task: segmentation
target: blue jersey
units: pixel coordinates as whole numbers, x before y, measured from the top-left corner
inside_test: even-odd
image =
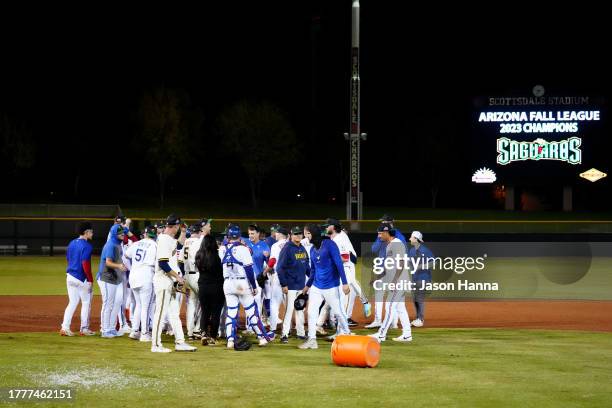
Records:
[[[263,272],[263,266],[266,259],[264,252],[270,253],[270,248],[264,241],[260,241],[256,244],[249,240],[247,240],[246,245],[251,249],[253,261],[253,268],[257,277]]]
[[[270,236],[265,239],[265,243],[267,244],[269,248],[271,248],[273,244],[277,242],[278,241],[271,236]]]
[[[83,282],[87,279],[82,264],[85,261],[91,261],[92,246],[86,239],[76,238],[69,243],[66,254],[67,262],[67,274]]]
[[[431,282],[432,280],[431,269],[420,269],[420,266],[425,264],[429,258],[433,258],[434,256],[432,252],[426,246],[421,244],[418,249],[411,247],[408,252],[409,257],[423,258],[417,262],[419,262],[419,269],[412,277],[413,281],[417,281],[421,280]]]
[[[346,277],[343,264],[337,244],[330,239],[323,239],[320,247],[318,250],[313,246],[310,251],[311,271],[309,279],[307,283],[309,287],[313,285],[320,289],[328,289],[338,287],[341,280],[343,285],[348,283]]]

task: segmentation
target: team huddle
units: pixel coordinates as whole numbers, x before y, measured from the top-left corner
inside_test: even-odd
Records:
[[[100,335],[104,338],[115,338],[128,334],[131,339],[151,343],[151,352],[167,353],[172,351],[162,345],[162,332],[174,336],[174,351],[197,351],[188,341],[199,341],[203,345],[216,345],[219,338],[226,337],[227,349],[246,350],[252,344],[244,339],[246,335],[256,336],[259,346],[265,346],[279,336],[282,344],[288,343],[293,322],[297,338],[304,341],[297,347],[303,349],[318,349],[317,334],[327,335],[330,328],[333,333],[326,339],[332,341],[338,335],[348,335],[357,324],[352,318],[354,302],[359,298],[365,318],[372,314],[372,308],[356,277],[355,267],[358,257],[349,238],[338,220],[329,218],[323,225],[311,224],[289,230],[276,224],[270,228],[270,236],[264,239],[261,229],[255,224],[248,226],[248,239],[243,238],[239,225],[229,223],[223,236],[216,239],[211,232],[211,219],[203,219],[187,228],[177,216],[171,214],[165,221],[145,228],[140,238],[131,232],[129,219],[117,217],[102,251],[99,270],[96,278],[102,297]],[[67,249],[67,284],[69,299],[60,332],[62,336],[74,336],[69,326],[78,303],[82,302],[80,336],[96,335],[89,326],[93,279],[91,261],[93,228],[90,222],[79,225],[79,237],[71,242]],[[402,325],[402,335],[392,340],[403,342],[412,342],[411,326],[423,326],[424,301],[415,297],[416,319],[410,323],[402,291],[384,293],[376,292],[375,320],[365,328],[379,328],[372,336],[380,342],[385,341],[388,329]],[[393,226],[393,220],[383,217],[372,251],[387,257],[406,254],[406,240]],[[407,267],[386,270],[381,279],[389,282],[407,278]],[[422,252],[427,250],[422,244],[422,235],[416,230],[410,238],[410,243]],[[184,298],[186,302],[186,337],[179,314]],[[243,310],[245,330],[239,334],[241,306]],[[279,315],[284,304],[284,318]]]

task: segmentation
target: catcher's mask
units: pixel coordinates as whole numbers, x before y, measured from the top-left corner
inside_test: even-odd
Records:
[[[234,350],[239,351],[246,351],[250,349],[251,347],[251,342],[242,337],[238,337],[234,343]]]

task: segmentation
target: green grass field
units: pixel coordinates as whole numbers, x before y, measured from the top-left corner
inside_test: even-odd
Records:
[[[331,362],[330,344],[320,340],[318,350],[298,350],[296,338],[287,346],[276,342],[265,348],[254,347],[248,352],[239,353],[227,350],[223,346],[202,347],[195,353],[151,354],[148,345],[127,338],[109,339],[76,337],[66,338],[53,333],[0,333],[0,387],[70,387],[76,390],[75,406],[99,407],[204,406],[354,407],[359,406],[390,407],[403,405],[485,407],[498,406],[577,407],[612,406],[612,334],[571,331],[485,329],[415,329],[413,343],[401,344],[389,340],[382,344],[381,365],[372,369],[337,367]],[[65,259],[59,257],[0,257],[0,295],[65,295]],[[40,403],[44,407],[67,406],[63,403]],[[400,332],[391,329],[388,339]],[[609,283],[594,283],[608,288]],[[358,329],[357,334],[371,333]],[[173,340],[165,338],[167,346]]]
[[[468,330],[424,329],[415,333],[413,343],[403,344],[387,341],[382,346],[380,366],[372,369],[337,367],[331,363],[329,342],[319,341],[319,350],[299,350],[295,339],[288,345],[273,344],[241,353],[227,350],[222,346],[201,348],[195,353],[172,353],[165,355],[149,353],[149,345],[127,339],[63,338],[54,333],[0,334],[0,387],[72,387],[76,389],[76,405],[81,406],[225,406],[289,406],[293,407],[350,406],[460,406],[471,407],[514,406],[561,407],[610,406],[612,399],[612,340],[611,334],[549,331],[472,329]]]

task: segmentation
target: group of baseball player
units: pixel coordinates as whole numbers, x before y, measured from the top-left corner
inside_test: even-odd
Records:
[[[357,254],[339,220],[329,218],[321,225],[294,226],[289,230],[277,224],[271,225],[269,237],[265,236],[257,224],[248,225],[248,238],[244,237],[239,225],[229,223],[222,237],[215,239],[211,233],[211,219],[203,219],[188,227],[173,213],[165,221],[146,227],[139,238],[130,229],[130,220],[117,216],[102,251],[97,279],[102,297],[100,336],[104,338],[120,337],[126,334],[132,339],[151,343],[151,352],[167,353],[172,351],[162,345],[162,332],[174,336],[175,351],[196,351],[187,341],[200,341],[202,345],[214,345],[224,335],[229,349],[244,350],[250,347],[245,335],[256,335],[260,347],[279,337],[282,344],[288,343],[293,321],[297,338],[304,341],[297,347],[301,349],[318,349],[317,334],[327,335],[329,330],[336,331],[326,338],[331,342],[338,335],[351,334],[351,328],[359,324],[352,319],[354,302],[359,297],[365,318],[371,316],[372,308],[355,275]],[[67,282],[69,301],[60,332],[61,336],[74,336],[70,324],[78,303],[82,302],[80,336],[96,335],[89,327],[93,280],[91,262],[93,227],[85,221],[79,227],[79,237],[71,242],[67,249]],[[385,341],[387,331],[401,323],[403,333],[392,340],[402,342],[412,342],[411,326],[421,327],[424,323],[424,293],[413,293],[417,318],[410,322],[403,293],[376,291],[374,321],[364,327],[379,329],[371,336],[380,342]],[[431,255],[418,231],[412,233],[408,244],[389,216],[383,216],[372,251],[382,257]],[[408,265],[386,269],[381,278],[388,283],[408,278]],[[431,280],[431,271],[424,269],[413,273],[412,279]],[[184,297],[186,300],[186,337],[179,314]],[[245,330],[239,334],[241,306],[243,310]],[[281,304],[285,306],[284,318],[280,317]]]

